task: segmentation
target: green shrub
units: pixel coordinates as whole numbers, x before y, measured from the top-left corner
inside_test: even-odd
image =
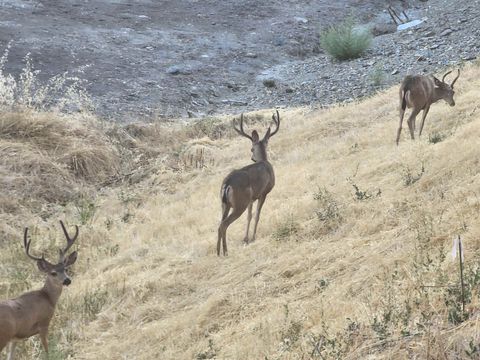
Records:
[[[355,23],[352,17],[349,17],[339,24],[331,27],[322,33],[320,41],[322,48],[333,57],[339,60],[346,60],[360,57],[365,50],[370,46],[372,40],[372,36],[369,31],[357,29],[355,27]]]
[[[277,241],[285,240],[299,233],[299,225],[293,218],[293,216],[291,216],[285,220],[286,221],[279,224],[277,229],[274,231],[273,236]]]
[[[445,135],[439,132],[434,132],[430,134],[429,135],[429,143],[434,144],[438,143],[444,140],[446,137]]]
[[[373,70],[370,75],[370,79],[373,85],[377,87],[381,85],[385,82],[385,73],[381,64],[374,66]]]

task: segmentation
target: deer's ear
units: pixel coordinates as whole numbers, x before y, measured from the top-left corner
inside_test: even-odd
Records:
[[[64,266],[67,267],[71,266],[72,265],[76,262],[77,258],[77,251],[73,251],[64,261]]]
[[[53,267],[53,265],[49,263],[49,262],[44,259],[39,259],[41,260],[37,260],[37,266],[40,271],[43,272],[47,273],[50,272]]]
[[[438,79],[435,77],[434,78],[434,83],[436,87],[440,87],[442,84],[442,82]]]
[[[253,130],[252,133],[252,141],[255,143],[259,141],[259,135],[257,131],[255,130]]]

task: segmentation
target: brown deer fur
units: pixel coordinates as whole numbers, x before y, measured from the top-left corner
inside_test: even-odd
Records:
[[[273,168],[267,157],[267,148],[269,139],[278,131],[280,124],[280,119],[278,111],[272,117],[277,129],[271,132],[270,126],[261,141],[258,134],[254,129],[251,136],[247,135],[243,130],[243,113],[240,120],[240,129],[233,124],[235,130],[240,134],[248,138],[252,141],[252,159],[255,163],[233,171],[223,180],[220,193],[222,205],[222,218],[218,230],[217,251],[217,255],[220,255],[221,246],[223,246],[223,255],[227,255],[226,233],[228,226],[244,213],[248,207],[247,227],[244,242],[247,244],[254,241],[256,236],[257,227],[262,207],[268,194],[273,188],[275,184],[275,177]],[[252,207],[254,201],[257,201],[257,208],[253,236],[250,241],[248,236],[250,224],[252,217]]]
[[[29,251],[31,240],[28,241],[27,237],[28,228],[25,229],[24,236],[24,245],[27,256],[36,261],[38,269],[47,275],[44,285],[40,290],[31,291],[23,294],[16,298],[0,302],[0,353],[7,344],[10,343],[10,347],[7,360],[13,360],[13,355],[15,348],[16,340],[25,339],[34,335],[39,334],[44,349],[48,354],[48,342],[47,338],[49,325],[54,313],[55,307],[60,296],[64,285],[68,286],[71,282],[66,272],[67,268],[75,263],[77,256],[77,251],[72,252],[69,256],[65,257],[67,250],[72,246],[78,235],[78,227],[76,227],[76,233],[74,237],[70,238],[62,222],[60,222],[65,235],[67,239],[67,244],[66,248],[60,251],[60,255],[59,264],[53,265],[42,257],[41,258],[30,255]]]
[[[443,77],[441,81],[433,76],[425,76],[421,75],[411,76],[406,76],[401,84],[399,93],[400,103],[400,122],[397,134],[396,142],[398,146],[400,137],[404,115],[406,108],[412,108],[412,111],[407,122],[410,131],[411,139],[414,139],[415,123],[416,116],[423,109],[422,119],[420,127],[419,136],[421,135],[426,117],[429,111],[431,104],[443,99],[451,106],[455,106],[455,102],[453,98],[454,94],[453,88],[455,83],[460,75],[460,70],[458,70],[458,74],[451,84],[444,82],[445,78],[451,71],[447,72]]]

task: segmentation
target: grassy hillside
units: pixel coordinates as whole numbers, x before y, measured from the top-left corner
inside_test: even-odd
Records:
[[[362,102],[325,110],[295,109],[281,111],[281,130],[270,142],[269,154],[278,180],[263,209],[256,242],[246,247],[241,244],[246,220],[244,216],[228,230],[229,258],[215,256],[216,232],[220,216],[219,190],[222,179],[230,170],[250,163],[250,145],[246,139],[234,136],[225,123],[212,121],[200,125],[174,128],[156,124],[113,129],[74,120],[105,138],[103,152],[117,172],[110,177],[96,170],[100,178],[83,178],[68,166],[57,171],[65,171],[60,188],[75,176],[74,194],[43,213],[23,202],[15,210],[2,209],[2,232],[6,235],[0,261],[0,298],[5,298],[39,285],[41,278],[20,248],[21,225],[36,225],[34,249],[52,248],[63,240],[56,221],[61,216],[70,224],[82,223],[78,243],[79,259],[74,269],[73,284],[63,293],[51,332],[52,358],[99,359],[348,359],[475,358],[479,356],[478,298],[480,241],[479,211],[480,207],[480,107],[480,67],[467,65],[459,82],[454,109],[441,102],[432,107],[421,140],[409,141],[405,128],[398,148],[394,143],[398,121],[397,87]],[[449,254],[453,237],[459,233],[464,241],[467,306],[465,314],[461,311],[458,267]],[[272,114],[270,110],[250,115],[249,127],[264,130]],[[32,352],[41,355],[37,338],[18,348],[22,359],[30,359]],[[16,138],[14,144],[34,146],[31,138]],[[9,199],[23,196],[29,187],[19,187],[18,193],[9,193]],[[12,174],[12,168],[5,168],[6,157],[2,151],[2,173]],[[54,153],[42,149],[41,154],[57,163]],[[8,133],[0,129],[2,147]],[[40,202],[50,200],[39,195]]]

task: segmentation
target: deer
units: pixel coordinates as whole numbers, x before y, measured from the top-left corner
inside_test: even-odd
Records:
[[[261,141],[257,131],[253,130],[251,136],[245,133],[243,126],[243,114],[241,114],[239,127],[237,128],[235,118],[232,123],[235,131],[242,136],[248,138],[252,144],[251,150],[252,154],[251,159],[254,163],[233,171],[225,177],[222,183],[220,193],[222,208],[222,218],[218,229],[217,256],[220,256],[220,250],[222,245],[224,257],[228,255],[226,237],[227,228],[248,209],[247,224],[245,237],[243,241],[246,244],[255,241],[260,214],[266,198],[273,188],[275,184],[275,177],[273,168],[268,160],[267,153],[267,148],[270,138],[278,132],[280,125],[280,118],[278,110],[272,116],[272,120],[276,127],[272,133],[270,125]],[[250,224],[252,217],[252,209],[254,201],[257,201],[257,206],[253,233],[253,237],[249,240],[249,234]]]
[[[59,250],[59,262],[55,265],[46,260],[43,255],[41,257],[37,257],[30,254],[31,239],[28,241],[28,226],[24,231],[23,245],[27,256],[31,259],[35,261],[39,270],[47,276],[44,285],[41,289],[24,293],[16,298],[0,302],[0,353],[10,343],[7,360],[13,360],[14,351],[16,346],[16,341],[30,337],[39,334],[44,349],[48,356],[48,335],[49,325],[54,313],[56,305],[61,295],[63,286],[67,286],[71,284],[71,280],[65,271],[77,261],[77,250],[66,256],[67,251],[71,248],[78,236],[79,231],[78,226],[75,226],[76,230],[74,237],[70,237],[62,221],[60,221],[62,229],[67,241],[66,247]]]
[[[405,77],[400,87],[399,95],[400,99],[400,122],[397,134],[396,143],[398,147],[404,115],[406,108],[413,108],[408,120],[408,126],[410,131],[411,139],[414,140],[415,123],[416,117],[422,109],[423,110],[422,119],[419,132],[419,136],[421,136],[426,117],[432,104],[442,99],[446,101],[451,107],[455,106],[455,102],[453,98],[454,94],[454,85],[460,75],[460,69],[458,69],[458,74],[451,84],[446,83],[445,79],[452,71],[445,73],[441,81],[434,76],[426,76],[420,75],[412,76],[410,75]]]

